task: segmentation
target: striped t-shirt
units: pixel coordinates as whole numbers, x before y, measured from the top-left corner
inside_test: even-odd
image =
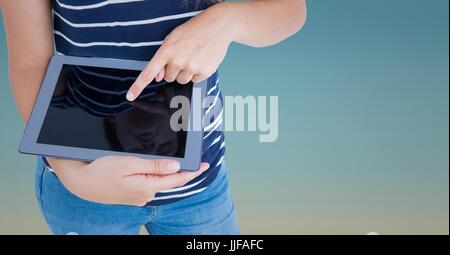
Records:
[[[206,2],[198,3],[194,0],[52,0],[53,15],[54,37],[57,54],[88,57],[98,57],[146,61],[150,60],[165,38],[172,30],[209,6]],[[217,114],[217,118],[204,128],[202,161],[210,163],[210,168],[201,175],[183,186],[157,193],[155,197],[148,205],[158,205],[173,202],[190,196],[203,191],[215,178],[223,162],[225,148],[224,135],[221,130],[222,120],[222,109],[213,109]],[[204,111],[209,112],[213,107],[222,105],[214,103],[223,99],[218,84],[218,72],[208,78],[207,87],[207,96],[214,97],[213,104]]]

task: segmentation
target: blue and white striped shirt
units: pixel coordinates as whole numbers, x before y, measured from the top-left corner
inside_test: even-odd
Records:
[[[175,28],[211,5],[206,3],[199,4],[192,0],[187,1],[179,0],[52,0],[53,12],[54,37],[57,54],[75,56],[112,58],[145,61],[149,61],[157,50],[166,36]],[[203,149],[202,161],[210,163],[210,168],[200,176],[183,186],[157,193],[149,205],[158,205],[173,202],[200,192],[206,189],[209,184],[214,180],[223,162],[225,147],[224,135],[221,130],[222,118],[221,112],[213,122],[204,128]],[[223,100],[218,84],[219,80],[217,71],[208,79],[207,96],[214,96],[216,100]],[[216,105],[212,104],[206,111],[209,111]]]

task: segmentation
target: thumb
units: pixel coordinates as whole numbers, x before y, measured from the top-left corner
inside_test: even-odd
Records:
[[[164,175],[176,173],[180,170],[180,163],[176,160],[170,160],[162,159],[154,160],[144,159],[136,157],[130,157],[125,160],[125,164],[124,168],[127,176],[132,175],[143,174]]]

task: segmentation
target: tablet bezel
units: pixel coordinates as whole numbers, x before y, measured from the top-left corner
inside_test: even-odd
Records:
[[[37,143],[38,138],[55,88],[62,68],[64,64],[86,66],[133,70],[143,70],[148,62],[115,59],[95,58],[89,58],[58,55],[53,56],[48,66],[46,74],[33,108],[32,113],[27,124],[20,143],[19,152],[26,154],[38,155],[87,161],[92,161],[100,157],[113,155],[124,156],[134,156],[149,159],[175,159],[179,161],[182,169],[193,171],[198,170],[201,162],[201,158],[203,143],[203,133],[201,130],[195,131],[190,128],[187,133],[185,152],[184,157],[172,157],[112,151],[46,144]],[[206,93],[207,79],[197,83],[193,83],[193,94],[196,88],[200,89],[202,102]],[[189,127],[191,127],[193,117],[196,113],[194,109],[194,102],[192,99],[189,117]],[[203,118],[203,108],[202,111],[200,118]]]

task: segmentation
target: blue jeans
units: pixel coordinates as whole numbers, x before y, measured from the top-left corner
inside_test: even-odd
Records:
[[[192,196],[170,204],[155,206],[146,206],[142,207],[122,205],[109,205],[91,202],[78,197],[66,189],[55,174],[44,167],[43,160],[39,157],[36,172],[36,196],[41,212],[51,231],[56,234],[138,234],[142,225],[149,233],[158,235],[165,234],[175,235],[180,234],[196,235],[209,234],[239,234],[239,227],[237,222],[232,197],[229,190],[226,168],[222,166],[215,180],[210,184],[206,190]]]

